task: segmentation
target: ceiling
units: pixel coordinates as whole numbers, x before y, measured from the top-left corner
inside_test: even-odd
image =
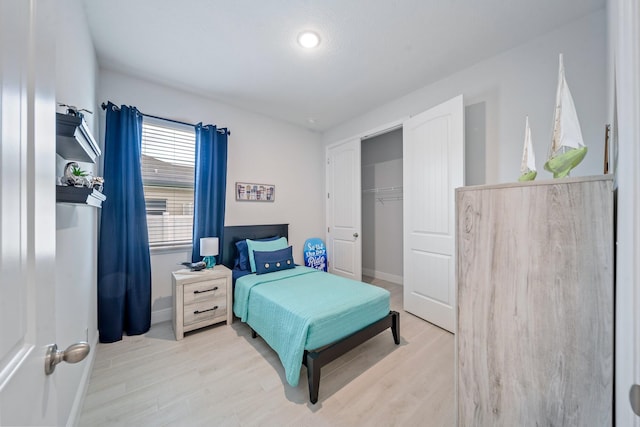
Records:
[[[299,125],[320,132],[390,101],[604,7],[604,0],[223,0],[83,0],[100,67],[129,74],[191,92],[231,105]],[[296,36],[305,28],[317,32],[322,39],[318,48],[306,50],[297,45]]]

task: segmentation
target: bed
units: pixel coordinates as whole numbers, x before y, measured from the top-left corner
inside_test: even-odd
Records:
[[[234,314],[250,326],[253,339],[259,335],[276,351],[284,367],[287,381],[291,386],[297,386],[302,364],[306,366],[310,400],[313,405],[318,399],[321,367],[390,327],[395,344],[399,344],[400,332],[399,313],[389,310],[389,294],[387,290],[302,266],[291,266],[287,269],[259,274],[249,274],[238,269],[236,243],[245,239],[257,240],[277,236],[288,238],[288,224],[225,227],[222,248],[222,263],[234,271]],[[256,252],[256,260],[265,253]]]

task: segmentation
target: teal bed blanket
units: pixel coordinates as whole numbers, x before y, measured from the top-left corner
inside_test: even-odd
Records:
[[[233,308],[235,315],[248,324],[276,351],[284,367],[287,381],[292,386],[298,385],[304,350],[315,350],[339,340],[385,317],[389,312],[389,292],[381,288],[306,267],[298,266],[293,269],[258,275],[253,274],[242,277],[236,281]]]

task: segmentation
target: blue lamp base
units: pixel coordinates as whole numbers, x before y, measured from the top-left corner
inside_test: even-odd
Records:
[[[206,266],[207,269],[212,268],[216,265],[216,257],[214,256],[206,256],[203,258],[203,262],[205,262]]]

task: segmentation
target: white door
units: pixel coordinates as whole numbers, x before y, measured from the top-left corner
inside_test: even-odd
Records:
[[[618,151],[613,158],[614,170],[617,175],[618,198],[617,207],[616,285],[615,352],[615,414],[616,426],[640,426],[640,327],[640,294],[638,290],[640,286],[640,232],[640,178],[638,174],[638,165],[640,161],[640,82],[638,78],[640,71],[640,6],[636,0],[618,0],[608,2],[612,40],[610,46],[613,50],[611,57],[615,58],[614,99],[617,116],[617,126],[614,125],[614,136],[617,140]]]
[[[37,1],[9,0],[0,2],[0,425],[57,425],[56,386],[52,376],[45,376],[44,361],[46,346],[55,341],[55,286],[53,270],[55,262],[55,77],[55,34],[54,30],[55,2]]]
[[[362,263],[361,258],[361,156],[361,139],[354,139],[327,148],[327,174],[327,231],[328,271],[336,274],[356,280],[361,280]]]
[[[449,331],[454,332],[455,322],[455,206],[454,189],[463,185],[464,179],[464,112],[463,99],[461,95],[407,120],[403,125],[404,168],[403,172],[404,222],[404,309]]]

